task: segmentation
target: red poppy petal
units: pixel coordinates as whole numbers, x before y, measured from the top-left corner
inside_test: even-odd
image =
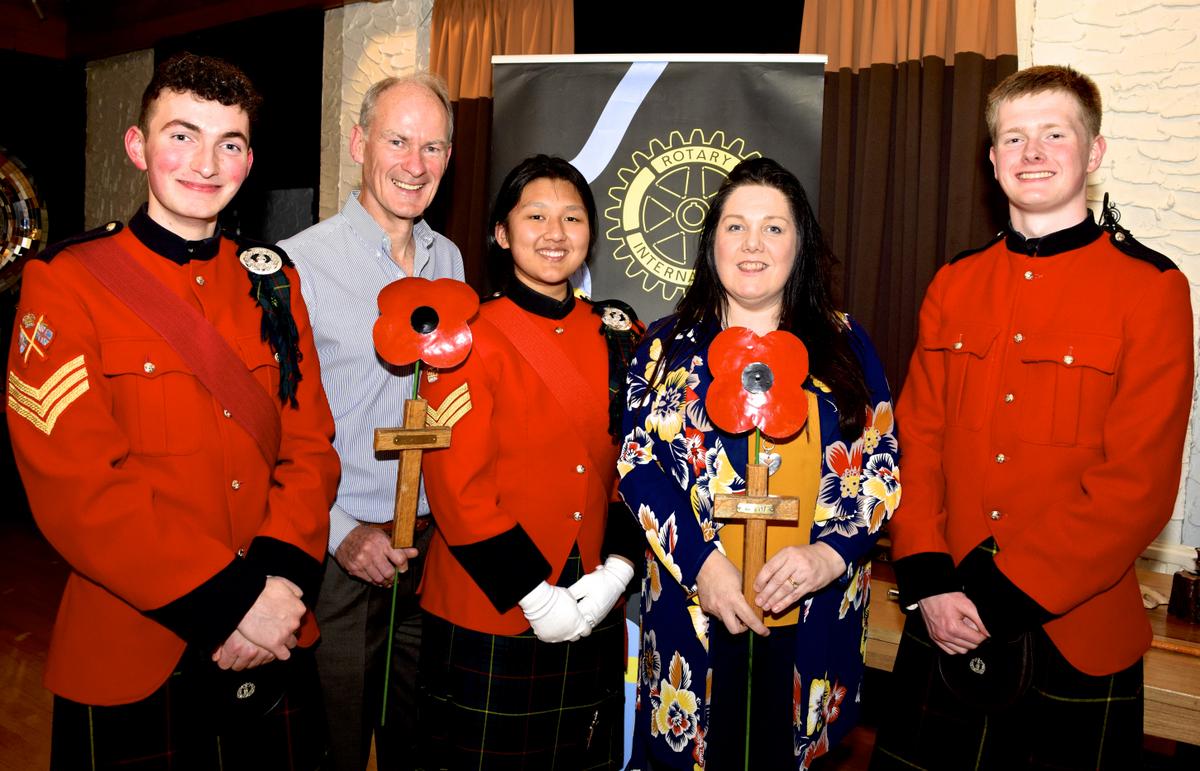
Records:
[[[741,385],[740,378],[736,379],[728,376],[722,376],[714,379],[706,394],[705,405],[708,416],[712,422],[723,430],[734,434],[746,431],[753,427],[753,420],[745,411],[745,391]]]
[[[717,335],[709,346],[708,355],[709,370],[715,375],[736,373],[739,380],[741,371],[747,363],[756,360],[754,355],[758,348],[759,337],[751,330],[743,327],[730,327]]]
[[[384,315],[377,319],[372,330],[372,336],[375,347],[380,356],[393,365],[402,366],[413,363],[420,357],[420,336],[415,333],[408,318],[395,315]]]
[[[464,322],[455,327],[451,328],[442,323],[438,330],[425,336],[420,353],[420,359],[431,366],[444,369],[452,367],[462,362],[470,351],[473,341],[473,337],[469,326]]]
[[[791,388],[778,382],[767,394],[767,404],[760,409],[761,420],[757,425],[764,434],[776,439],[784,439],[798,432],[803,426],[808,416],[808,402],[807,393],[797,384]],[[803,381],[790,381],[796,383]]]
[[[463,282],[443,277],[432,282],[425,302],[435,307],[444,323],[455,325],[469,321],[477,312],[479,305],[479,298],[473,289]]]
[[[434,282],[418,277],[411,277],[397,280],[384,287],[379,293],[377,301],[381,313],[387,315],[395,314],[407,320],[415,308],[421,305],[429,304],[426,299]]]

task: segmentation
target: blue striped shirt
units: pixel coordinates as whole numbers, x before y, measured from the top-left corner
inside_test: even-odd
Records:
[[[380,360],[374,349],[371,330],[378,315],[377,296],[381,288],[405,275],[390,257],[390,238],[359,202],[355,191],[339,213],[279,243],[295,263],[310,316],[320,364],[322,381],[336,424],[335,446],[343,468],[336,501],[330,511],[329,551],[332,555],[349,532],[361,522],[387,522],[393,518],[398,459],[377,460],[373,450],[373,429],[402,425],[403,403],[412,393],[412,367],[396,368]],[[432,230],[423,220],[414,224],[414,272],[419,277],[465,279],[461,254],[452,242]],[[417,514],[428,514],[429,508],[422,485]]]

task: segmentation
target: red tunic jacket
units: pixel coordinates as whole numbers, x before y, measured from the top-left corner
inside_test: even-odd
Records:
[[[232,242],[222,238],[215,258],[174,262],[152,251],[128,229],[113,236],[140,264],[211,321],[280,408],[282,439],[277,460],[270,465],[248,434],[232,421],[163,339],[90,275],[74,254],[90,244],[71,245],[48,262],[31,262],[26,268],[9,364],[7,416],[17,462],[38,527],[72,567],[54,629],[44,681],[53,692],[83,703],[110,706],[146,698],[166,680],[186,646],[178,631],[205,648],[222,643],[260,592],[267,573],[286,576],[311,592],[322,559],[339,465],[331,444],[333,424],[321,385],[314,346],[296,276],[290,269],[292,314],[299,328],[303,378],[298,387],[298,408],[281,407],[277,393],[279,367],[268,344],[260,340],[260,308],[249,295],[250,283]],[[168,242],[172,238],[141,214],[144,231]],[[310,614],[301,630],[302,643],[312,643],[316,631]],[[182,623],[172,631],[154,613],[166,609]],[[33,336],[36,349],[22,343],[21,334]]]
[[[994,564],[1005,579],[1055,617],[1044,629],[1065,657],[1084,673],[1103,676],[1133,664],[1147,648],[1151,638],[1134,573],[1134,561],[1169,519],[1179,484],[1182,450],[1193,386],[1192,320],[1188,281],[1169,261],[1133,241],[1125,232],[1104,232],[1090,220],[1027,245],[1016,234],[942,268],[929,287],[921,312],[919,339],[896,411],[904,462],[904,502],[890,525],[902,592],[906,565],[946,552],[959,564],[973,547],[992,536],[1000,548]],[[911,591],[909,601],[940,590]]]
[[[473,326],[474,344],[468,359],[455,369],[439,373],[434,383],[422,377],[421,392],[432,408],[442,407],[465,383],[471,407],[454,423],[450,448],[426,452],[423,463],[424,482],[438,529],[429,550],[421,591],[423,608],[457,625],[487,633],[513,635],[530,628],[516,602],[541,580],[556,582],[574,543],[578,543],[585,570],[600,564],[608,507],[614,491],[618,447],[603,426],[581,438],[571,426],[579,417],[562,409],[539,375],[500,330],[496,312],[503,303],[512,308],[513,300],[506,297],[484,303]],[[566,317],[558,320],[522,311],[551,345],[561,349],[586,381],[588,391],[577,395],[578,402],[607,413],[608,359],[599,319],[587,302],[577,302]],[[482,589],[473,576],[485,576]]]

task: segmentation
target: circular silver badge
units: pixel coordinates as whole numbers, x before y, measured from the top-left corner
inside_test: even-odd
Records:
[[[270,275],[280,270],[283,265],[282,257],[272,249],[265,247],[253,247],[239,253],[239,262],[249,271],[257,275]]]

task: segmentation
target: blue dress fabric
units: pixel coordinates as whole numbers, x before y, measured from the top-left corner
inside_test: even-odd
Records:
[[[714,550],[724,551],[712,512],[715,494],[744,492],[749,434],[731,435],[714,427],[707,416],[703,402],[713,377],[707,366],[707,348],[721,328],[713,321],[674,335],[671,316],[654,324],[642,342],[629,369],[623,444],[619,461],[620,493],[648,537],[647,568],[641,592],[641,638],[631,769],[668,768],[703,769],[708,743],[722,739],[708,734],[713,680],[723,675],[709,653],[710,624],[722,624],[703,613],[694,590],[699,569]],[[862,694],[870,579],[870,554],[882,526],[899,504],[901,491],[891,397],[881,363],[864,330],[847,317],[845,333],[862,366],[871,402],[861,436],[841,436],[835,402],[827,386],[809,375],[803,387],[817,398],[822,452],[821,475],[810,542],[826,542],[846,560],[846,572],[828,586],[802,599],[790,670],[777,673],[792,682],[791,716],[793,760],[801,770],[839,741],[857,721]],[[663,354],[666,375],[653,387],[649,381]]]

